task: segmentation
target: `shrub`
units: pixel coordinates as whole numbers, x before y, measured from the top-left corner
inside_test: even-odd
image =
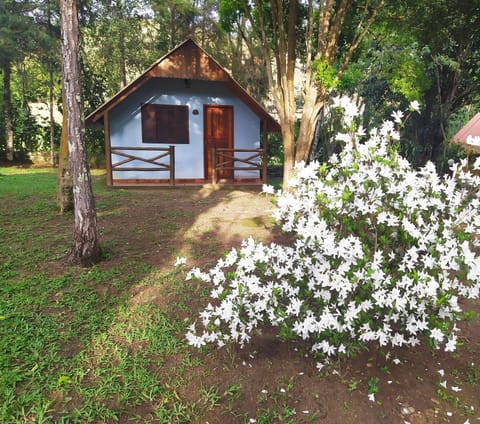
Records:
[[[479,232],[480,228],[480,178],[466,170],[466,162],[452,165],[450,176],[438,176],[432,162],[417,170],[399,155],[395,146],[400,139],[396,126],[401,124],[403,113],[394,112],[394,119],[371,131],[367,140],[363,130],[356,130],[354,121],[358,111],[343,99],[336,100],[346,111],[347,132],[336,137],[345,143],[343,151],[323,164],[299,165],[288,190],[276,193],[278,207],[274,215],[284,231],[294,234],[294,245],[263,244],[250,239],[244,241],[239,250],[233,249],[206,273],[194,268],[189,275],[211,285],[212,302],[199,314],[203,329],[198,332],[194,323],[188,330],[187,339],[194,347],[216,342],[220,347],[227,342],[247,343],[257,328],[265,324],[278,327],[281,337],[309,340],[312,351],[322,356],[349,355],[371,343],[381,346],[414,346],[425,339],[433,346],[453,351],[456,346],[458,328],[455,324],[463,317],[458,297],[478,298],[480,286]],[[473,167],[480,169],[480,158]]]

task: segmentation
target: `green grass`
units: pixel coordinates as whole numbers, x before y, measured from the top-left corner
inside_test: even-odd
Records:
[[[187,423],[200,419],[205,413],[222,405],[225,414],[237,415],[233,406],[242,396],[241,385],[233,383],[222,389],[216,384],[197,384],[196,379],[209,377],[202,364],[205,351],[199,352],[187,346],[184,336],[191,314],[192,299],[205,300],[205,292],[194,285],[185,283],[184,276],[155,269],[146,262],[142,250],[130,256],[116,253],[120,244],[130,242],[123,239],[117,228],[110,229],[102,244],[104,259],[111,259],[89,269],[68,266],[63,261],[71,244],[73,217],[71,213],[59,214],[56,205],[56,169],[0,168],[0,365],[0,423],[66,423],[145,422],[145,416],[160,423]],[[127,190],[106,190],[103,174],[94,175],[93,182],[98,217],[108,219],[122,217],[130,202],[131,192]],[[132,223],[129,234],[140,239],[175,239],[180,228],[197,217],[192,211],[179,209],[158,211],[161,235],[148,233],[140,222]],[[132,300],[132,292],[155,290],[167,299],[162,308],[151,301]],[[217,238],[213,235],[202,240],[210,247],[187,243],[200,259],[217,249]],[[160,194],[173,200],[180,194],[169,190]],[[199,199],[199,207],[209,208],[209,200]],[[184,393],[185,387],[194,384],[195,393]]]
[[[199,364],[193,360],[189,366],[183,360],[166,371],[161,366],[173,356],[188,357],[188,351],[183,336],[187,323],[152,304],[131,304],[129,289],[153,272],[148,264],[136,258],[122,258],[110,267],[97,266],[90,269],[81,269],[64,265],[61,260],[67,252],[71,239],[71,214],[59,215],[55,206],[56,184],[56,171],[47,169],[34,169],[1,168],[0,173],[0,326],[0,420],[1,424],[31,422],[42,423],[65,422],[102,422],[115,421],[132,408],[147,405],[160,422],[186,422],[203,411],[216,405],[217,393],[211,388],[203,388],[198,398],[204,399],[202,406],[179,402],[175,395],[182,374]],[[99,214],[115,211],[129,195],[128,191],[106,191],[103,178],[93,178]],[[175,276],[156,273],[154,282],[167,288],[175,284]],[[50,272],[49,265],[55,266],[55,272]]]
[[[149,305],[127,306],[125,295],[106,297],[98,294],[91,288],[91,282],[112,279],[112,271],[104,272],[97,269],[92,274],[85,270],[75,277],[66,275],[58,278],[49,278],[45,276],[33,276],[27,280],[7,279],[0,289],[1,328],[0,333],[0,400],[0,423],[18,422],[27,417],[39,417],[40,411],[45,410],[55,398],[61,397],[61,408],[68,408],[69,399],[81,399],[82,406],[71,411],[71,418],[83,422],[92,419],[107,419],[118,415],[124,408],[152,400],[167,390],[159,384],[160,378],[152,369],[160,367],[165,358],[185,348],[183,340],[177,336],[185,330],[185,323],[172,321],[156,307]],[[123,282],[118,274],[116,284],[128,284],[128,280]]]
[[[0,168],[0,423],[71,423],[156,422],[160,423],[223,422],[249,423],[252,418],[258,423],[318,423],[322,413],[314,404],[323,402],[321,377],[314,391],[303,393],[301,376],[286,377],[283,368],[259,386],[252,385],[253,374],[243,373],[241,355],[233,346],[219,353],[211,347],[198,350],[188,347],[184,337],[187,326],[209,300],[207,289],[185,279],[181,272],[173,270],[174,256],[186,249],[190,258],[203,264],[210,263],[222,254],[222,235],[207,226],[192,235],[188,230],[198,216],[225,199],[224,195],[199,196],[194,189],[147,191],[141,196],[129,190],[106,190],[104,175],[94,174],[93,181],[102,238],[103,262],[89,269],[68,266],[63,261],[72,243],[73,217],[71,213],[60,215],[56,207],[56,170]],[[470,344],[472,358],[465,357],[449,374],[448,390],[439,384],[436,369],[431,370],[431,398],[436,397],[442,410],[453,410],[472,421],[477,418],[479,372],[476,345]],[[367,401],[367,392],[382,396],[380,380],[369,375],[364,363],[358,362],[334,393],[345,394],[334,399],[346,414],[362,418],[356,399],[361,398],[369,410],[378,406]],[[145,204],[154,224],[148,227],[134,212]],[[256,362],[252,370],[268,375],[277,358],[273,356],[263,362],[263,371]],[[153,196],[168,199],[176,208],[163,208],[164,203],[149,203],[143,200]],[[243,220],[244,227],[266,226],[269,221],[262,219]],[[117,228],[117,218],[123,223],[133,220],[130,228]],[[384,365],[376,371],[390,375],[395,370]],[[409,398],[410,384],[395,400]],[[187,208],[177,207],[176,200],[191,200]],[[308,408],[302,408],[300,396],[311,400]],[[463,389],[459,393],[449,390],[454,383]],[[301,345],[297,354],[304,358],[305,349]],[[149,247],[155,258],[147,261]],[[121,248],[130,243],[135,249]]]

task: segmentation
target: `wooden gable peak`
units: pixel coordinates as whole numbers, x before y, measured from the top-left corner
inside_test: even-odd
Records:
[[[216,81],[228,81],[228,74],[219,64],[191,39],[187,39],[186,41],[166,55],[150,68],[148,73],[150,77],[176,78],[185,79]]]
[[[87,124],[93,124],[103,120],[104,114],[120,103],[131,94],[152,78],[170,78],[215,81],[223,82],[238,96],[265,122],[264,131],[269,132],[280,132],[280,126],[265,109],[236,82],[224,68],[193,40],[189,38],[155,62],[142,74],[89,115],[86,119]]]

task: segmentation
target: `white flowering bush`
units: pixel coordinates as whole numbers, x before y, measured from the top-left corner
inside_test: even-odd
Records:
[[[450,176],[438,176],[432,163],[416,170],[393,148],[400,138],[396,125],[401,124],[402,112],[392,114],[395,122],[386,121],[381,128],[372,130],[367,138],[363,130],[355,130],[354,117],[357,110],[347,106],[345,99],[337,99],[336,104],[348,110],[347,131],[337,137],[345,143],[344,150],[324,164],[299,165],[288,191],[278,192],[276,216],[284,231],[295,236],[291,246],[275,244],[265,245],[250,238],[244,241],[239,250],[233,249],[206,273],[194,268],[188,278],[196,278],[211,286],[211,301],[200,314],[200,331],[193,323],[187,334],[188,343],[199,347],[208,343],[237,342],[244,346],[261,325],[277,326],[280,336],[310,341],[312,351],[324,357],[335,355],[350,355],[363,346],[374,343],[380,346],[414,346],[425,339],[435,347],[453,351],[456,346],[458,329],[456,323],[463,317],[458,298],[478,298],[480,287],[480,178],[466,170],[466,163],[453,164]],[[480,170],[480,158],[473,167]]]

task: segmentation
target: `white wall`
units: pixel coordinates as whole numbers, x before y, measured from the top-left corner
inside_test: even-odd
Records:
[[[180,79],[152,78],[139,89],[109,112],[111,146],[140,147],[169,147],[165,144],[142,143],[141,118],[141,104],[148,103],[183,105],[189,106],[189,128],[190,144],[175,144],[176,178],[204,178],[204,150],[203,127],[204,123],[203,104],[233,105],[234,115],[234,148],[260,148],[260,118],[253,112],[222,83],[205,81],[189,80],[189,87]],[[123,179],[168,178],[168,172],[126,171],[122,172],[114,171],[113,179]],[[259,178],[259,171],[236,171],[235,178]],[[149,167],[147,163],[139,161],[133,161],[124,166]],[[117,155],[112,155],[112,164],[125,159]],[[142,152],[141,157],[151,157],[153,152]],[[140,152],[133,150],[132,155],[140,156]],[[192,113],[195,109],[199,112],[197,116]]]

